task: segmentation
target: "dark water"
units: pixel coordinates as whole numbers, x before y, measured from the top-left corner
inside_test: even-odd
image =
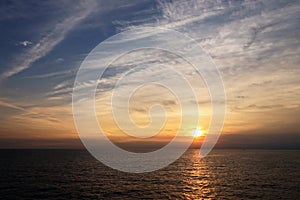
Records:
[[[243,151],[239,150],[218,150],[211,152],[209,156],[203,159],[198,159],[198,150],[190,150],[176,162],[160,171],[144,174],[131,174],[119,172],[104,166],[83,150],[0,150],[0,199],[127,199],[273,199],[300,199],[300,151],[272,151],[250,150]]]

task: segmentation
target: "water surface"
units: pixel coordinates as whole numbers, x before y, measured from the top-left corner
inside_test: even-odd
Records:
[[[178,161],[163,169],[155,172],[143,174],[132,174],[116,171],[105,166],[95,159],[86,150],[0,150],[0,199],[273,199],[297,199],[300,195],[299,187],[300,183],[300,151],[258,150],[216,150],[212,152],[205,158],[199,159],[197,150],[188,150]]]

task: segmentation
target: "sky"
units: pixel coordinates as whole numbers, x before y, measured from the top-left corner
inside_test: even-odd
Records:
[[[166,1],[137,0],[111,1],[92,0],[80,1],[63,0],[51,1],[30,1],[0,1],[0,49],[1,53],[0,68],[0,148],[75,148],[82,147],[73,121],[72,104],[72,92],[77,71],[88,54],[100,43],[118,33],[143,27],[150,27],[172,29],[194,39],[212,59],[220,73],[223,81],[226,95],[226,116],[221,136],[216,147],[225,148],[300,148],[300,106],[299,102],[300,92],[300,1],[294,0],[289,1],[267,0],[250,1],[246,0],[233,1],[225,0],[210,1],[198,0]],[[96,109],[98,120],[107,136],[115,142],[129,145],[152,146],[161,146],[169,142],[179,128],[183,137],[191,137],[194,129],[199,129],[206,135],[212,115],[210,96],[204,81],[205,77],[193,72],[191,66],[183,59],[168,52],[155,49],[144,49],[131,52],[113,62],[99,82],[96,98]],[[122,131],[117,125],[112,114],[112,109],[108,104],[114,91],[114,85],[134,66],[140,67],[119,91],[121,95],[126,94],[130,86],[142,80],[149,80],[154,77],[161,80],[165,80],[182,92],[186,91],[178,78],[169,67],[174,67],[185,76],[197,94],[197,100],[188,98],[184,100],[187,116],[191,121],[196,117],[200,116],[198,127],[192,127],[187,123],[180,127],[180,100],[166,88],[156,85],[146,85],[136,90],[129,102],[130,119],[142,127],[156,120],[161,121],[166,117],[165,125],[156,136],[142,140],[127,136],[123,132],[134,132],[140,136],[146,136],[146,132],[138,132],[134,127],[127,125]],[[156,102],[164,107],[165,113],[149,115],[149,110]],[[148,37],[140,34],[131,34],[132,41]],[[179,42],[169,37],[170,44],[176,46]],[[201,143],[201,138],[195,138],[195,147]],[[196,103],[201,113],[196,113],[193,108]],[[115,106],[122,108],[122,102],[118,101]],[[129,118],[120,114],[124,121]]]

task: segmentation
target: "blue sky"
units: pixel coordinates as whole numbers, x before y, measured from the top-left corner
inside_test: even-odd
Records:
[[[90,51],[104,40],[122,31],[147,26],[173,29],[191,37],[201,44],[203,48],[214,60],[222,75],[227,97],[227,116],[224,129],[224,134],[260,134],[267,135],[288,134],[299,135],[299,130],[300,109],[299,105],[300,85],[299,70],[300,36],[300,1],[275,1],[271,0],[249,1],[205,1],[201,0],[171,1],[76,1],[61,0],[57,1],[1,1],[0,6],[0,28],[1,32],[0,47],[1,54],[0,67],[0,87],[1,137],[6,140],[23,139],[39,139],[52,140],[56,138],[68,139],[77,137],[72,120],[71,104],[72,90],[76,73],[81,63]],[[127,60],[119,62],[107,77],[108,82],[120,74],[120,65],[128,63],[131,58]],[[138,59],[130,64],[138,64]],[[157,54],[159,58],[167,55]]]

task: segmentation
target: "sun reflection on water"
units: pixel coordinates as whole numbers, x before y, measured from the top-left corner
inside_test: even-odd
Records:
[[[200,159],[199,156],[199,150],[193,149],[187,152],[186,158],[189,163],[186,164],[186,168],[184,171],[184,175],[186,183],[186,187],[184,190],[184,196],[188,199],[215,199],[216,195],[213,185],[213,177],[214,177],[212,172],[207,164],[207,160],[204,158]]]

